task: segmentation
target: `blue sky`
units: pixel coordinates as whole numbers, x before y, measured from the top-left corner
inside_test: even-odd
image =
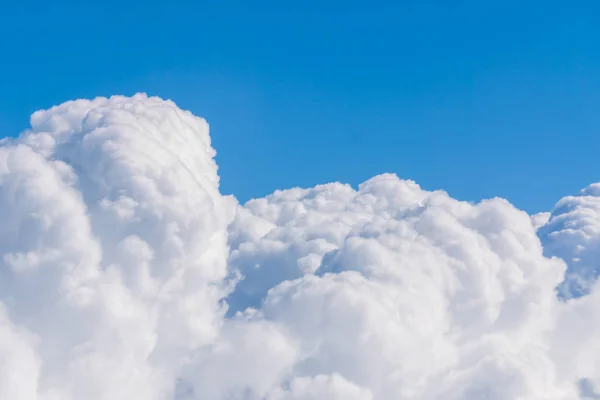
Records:
[[[427,189],[443,188],[456,198],[472,200],[502,195],[531,213],[548,209],[561,197],[599,180],[600,116],[600,4],[592,1],[450,1],[376,2],[358,1],[238,2],[230,1],[166,2],[115,2],[108,0],[91,6],[80,2],[16,2],[2,5],[0,32],[3,38],[0,67],[0,135],[13,135],[27,127],[30,112],[74,98],[143,92],[171,99],[210,121],[224,192],[234,194],[242,201],[283,188],[338,181],[356,184],[378,173],[395,172],[401,177],[413,179]]]

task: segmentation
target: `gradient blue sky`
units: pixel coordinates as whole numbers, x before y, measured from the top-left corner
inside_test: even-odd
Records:
[[[600,3],[596,1],[315,1],[277,2],[273,1],[119,2],[110,0],[88,5],[74,0],[61,2],[31,1],[2,3],[0,15],[0,134],[13,135],[27,127],[30,113],[73,98],[142,92],[171,99],[209,121],[225,193],[234,193],[241,201],[292,186],[309,186],[336,180],[355,185],[377,173],[390,172],[415,180],[426,189],[442,188],[465,201],[502,195],[529,212],[547,210],[561,197],[600,179],[600,112]]]

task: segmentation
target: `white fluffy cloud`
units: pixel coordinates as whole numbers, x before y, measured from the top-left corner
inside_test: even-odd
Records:
[[[64,400],[87,399],[192,400],[409,399],[568,400],[598,397],[600,382],[600,290],[593,285],[600,248],[600,185],[589,186],[580,196],[563,198],[552,212],[530,216],[500,198],[472,204],[451,199],[444,191],[424,191],[415,183],[386,174],[375,177],[355,188],[338,183],[280,191],[242,205],[219,193],[217,169],[206,122],[164,100],[138,95],[73,101],[32,115],[30,128],[17,138],[0,141],[0,352],[0,400]]]
[[[140,95],[133,98],[116,97],[91,101],[78,100],[32,115],[32,128],[16,140],[6,140],[0,150],[0,248],[1,254],[0,297],[7,316],[1,320],[6,356],[0,359],[0,389],[10,388],[2,399],[160,399],[170,397],[178,372],[190,353],[218,337],[224,311],[220,301],[227,292],[227,226],[234,214],[234,202],[218,194],[218,179],[206,123],[168,102]]]
[[[561,295],[567,298],[574,297],[588,293],[600,270],[600,183],[595,183],[582,190],[579,196],[566,196],[558,202],[549,217],[548,222],[539,229],[540,237],[544,244],[544,250],[547,255],[559,257],[566,261],[569,267],[565,282],[561,285],[560,290]]]

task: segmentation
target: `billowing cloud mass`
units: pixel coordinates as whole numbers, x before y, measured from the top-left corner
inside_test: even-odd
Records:
[[[540,237],[544,244],[545,253],[550,256],[556,256],[562,258],[569,266],[566,278],[559,289],[559,293],[566,298],[575,297],[589,293],[590,287],[595,281],[600,271],[600,183],[595,183],[582,190],[579,196],[566,196],[558,202],[545,225],[540,228]]]
[[[338,183],[279,191],[243,205],[218,191],[219,178],[206,122],[160,98],[138,95],[72,101],[32,115],[30,128],[15,139],[3,139],[0,147],[0,400],[330,400],[476,400],[567,400],[600,399],[600,290],[594,282],[600,268],[600,185],[591,185],[578,196],[563,197],[552,212],[531,216],[499,198],[474,204],[453,199],[442,191],[425,191],[416,184],[385,173],[354,187]]]

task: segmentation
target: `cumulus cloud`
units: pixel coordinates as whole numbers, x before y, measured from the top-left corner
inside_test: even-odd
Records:
[[[563,198],[557,203],[548,220],[540,229],[540,237],[544,244],[544,251],[549,256],[556,256],[562,258],[569,266],[565,282],[559,287],[560,295],[567,298],[576,297],[589,292],[592,285],[600,272],[600,183],[595,183],[582,190],[578,196],[568,196]]]
[[[411,399],[566,400],[598,397],[600,385],[600,292],[593,283],[598,270],[600,186],[592,185],[577,196],[562,198],[552,212],[530,216],[500,198],[474,204],[455,200],[442,191],[427,191],[390,173],[374,177],[355,188],[338,183],[279,191],[242,205],[218,192],[219,178],[206,122],[168,101],[139,94],[129,98],[119,96],[69,102],[32,115],[30,128],[17,138],[0,141],[0,385],[0,400],[138,399],[143,400],[174,400]]]
[[[219,194],[217,171],[205,121],[178,109],[173,103],[140,95],[131,98],[117,97],[74,101],[32,115],[31,128],[15,140],[5,140],[0,150],[1,254],[0,298],[8,316],[2,319],[6,351],[0,387],[9,389],[6,399],[160,399],[169,397],[179,370],[190,353],[218,337],[224,311],[221,300],[228,291],[226,227],[233,216],[235,202]]]

